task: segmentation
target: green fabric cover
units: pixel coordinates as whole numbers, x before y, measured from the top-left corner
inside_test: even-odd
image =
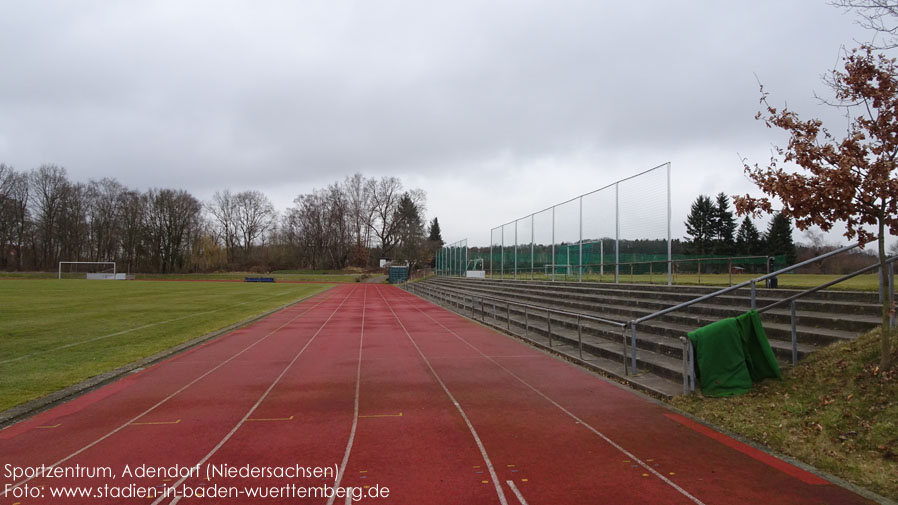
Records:
[[[737,317],[724,319],[690,332],[688,336],[694,348],[695,353],[696,375],[704,395],[717,397],[743,394],[751,389],[752,381],[756,382],[766,378],[781,378],[779,367],[768,341],[757,311],[753,310]]]

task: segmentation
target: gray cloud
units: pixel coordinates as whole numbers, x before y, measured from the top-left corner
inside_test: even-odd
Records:
[[[751,118],[758,108],[757,72],[776,100],[819,113],[811,91],[823,89],[818,76],[836,63],[839,46],[865,36],[848,16],[822,2],[521,2],[52,2],[7,2],[0,6],[0,60],[5,62],[0,85],[0,159],[23,170],[47,161],[67,166],[73,178],[115,176],[127,185],[182,187],[204,196],[219,188],[271,188],[281,205],[289,204],[289,196],[355,172],[398,175],[426,189],[447,234],[474,235],[486,226],[471,215],[496,215],[496,224],[533,210],[541,200],[557,201],[669,159],[696,184],[677,190],[677,209],[687,206],[697,191],[747,192],[736,151],[764,161],[773,134]],[[445,187],[483,191],[483,180],[506,189],[475,210],[459,211]],[[546,182],[537,196],[520,181],[539,182],[545,167],[577,174],[576,184]]]

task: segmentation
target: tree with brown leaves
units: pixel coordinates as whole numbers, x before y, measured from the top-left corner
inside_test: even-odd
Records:
[[[777,147],[767,167],[744,165],[745,173],[767,195],[779,199],[783,205],[782,214],[794,220],[797,227],[803,231],[814,225],[827,232],[837,221],[846,224],[845,236],[849,239],[856,237],[863,243],[877,239],[881,278],[884,283],[887,270],[885,241],[886,233],[898,234],[898,172],[896,162],[898,154],[898,67],[895,60],[876,52],[869,46],[862,46],[844,55],[844,70],[834,70],[828,80],[835,93],[836,105],[845,108],[852,119],[843,138],[836,138],[819,119],[801,120],[798,114],[786,108],[779,110],[768,103],[766,92],[761,88],[763,110],[756,117],[770,127],[776,127],[790,134],[787,147]],[[766,197],[756,198],[746,195],[734,197],[737,213],[757,215],[773,212],[773,202]],[[881,369],[890,367],[889,303],[884,299],[882,308]],[[799,170],[784,169],[784,164],[795,164]]]

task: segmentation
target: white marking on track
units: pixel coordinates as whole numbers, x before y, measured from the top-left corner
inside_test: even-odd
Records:
[[[492,463],[480,438],[475,428],[461,406],[432,366],[430,362],[425,356],[388,301],[377,287],[378,292],[386,304],[429,369],[451,401],[461,415],[473,437],[490,474],[500,502],[503,505],[509,505],[501,485]]]
[[[506,482],[516,497],[522,505],[528,505],[526,500],[515,484],[513,480],[507,480]]]
[[[565,408],[519,376],[466,340],[454,331],[419,308],[414,306],[414,309],[421,313],[450,333],[507,373],[550,403],[601,438],[614,448],[621,452],[677,491],[690,500],[698,505],[705,505],[703,502],[675,483],[662,474],[615,442],[604,434]]]
[[[155,404],[131,419],[97,439],[65,457],[50,465],[48,465],[48,469],[52,469],[89,449],[122,430],[144,416],[148,414],[204,378],[285,327],[297,319],[323,303],[334,296],[331,294],[300,314],[298,314],[282,325],[270,332],[221,363],[212,368],[176,391],[167,396]],[[30,477],[10,486],[0,493],[0,497],[6,497],[8,492],[32,480],[35,477]]]
[[[361,369],[364,335],[364,327],[366,311],[367,288],[363,288],[363,303],[361,333],[360,337],[358,357],[357,375],[355,391],[353,423],[342,462],[333,487],[336,489],[339,488],[346,469],[352,448],[357,428],[359,416],[359,403],[360,387]],[[337,495],[332,495],[328,500],[327,505],[332,505]],[[348,493],[346,498],[348,503],[351,497]]]
[[[246,421],[264,400],[298,359],[321,332],[343,305],[346,300],[359,288],[353,288],[350,292],[341,302],[319,328],[286,366],[256,402],[224,437],[201,460],[196,463],[197,467],[201,466],[207,462],[238,430]],[[181,478],[170,487],[177,488],[190,476],[188,475]],[[152,502],[152,505],[157,505],[167,497],[163,495]],[[182,496],[177,496],[169,504],[174,505],[179,502]]]

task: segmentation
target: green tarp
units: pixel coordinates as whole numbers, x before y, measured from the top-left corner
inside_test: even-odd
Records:
[[[739,316],[719,321],[690,332],[688,336],[695,350],[696,374],[704,395],[717,397],[743,394],[751,389],[752,383],[767,378],[781,378],[779,367],[768,341],[759,317],[755,310]]]

